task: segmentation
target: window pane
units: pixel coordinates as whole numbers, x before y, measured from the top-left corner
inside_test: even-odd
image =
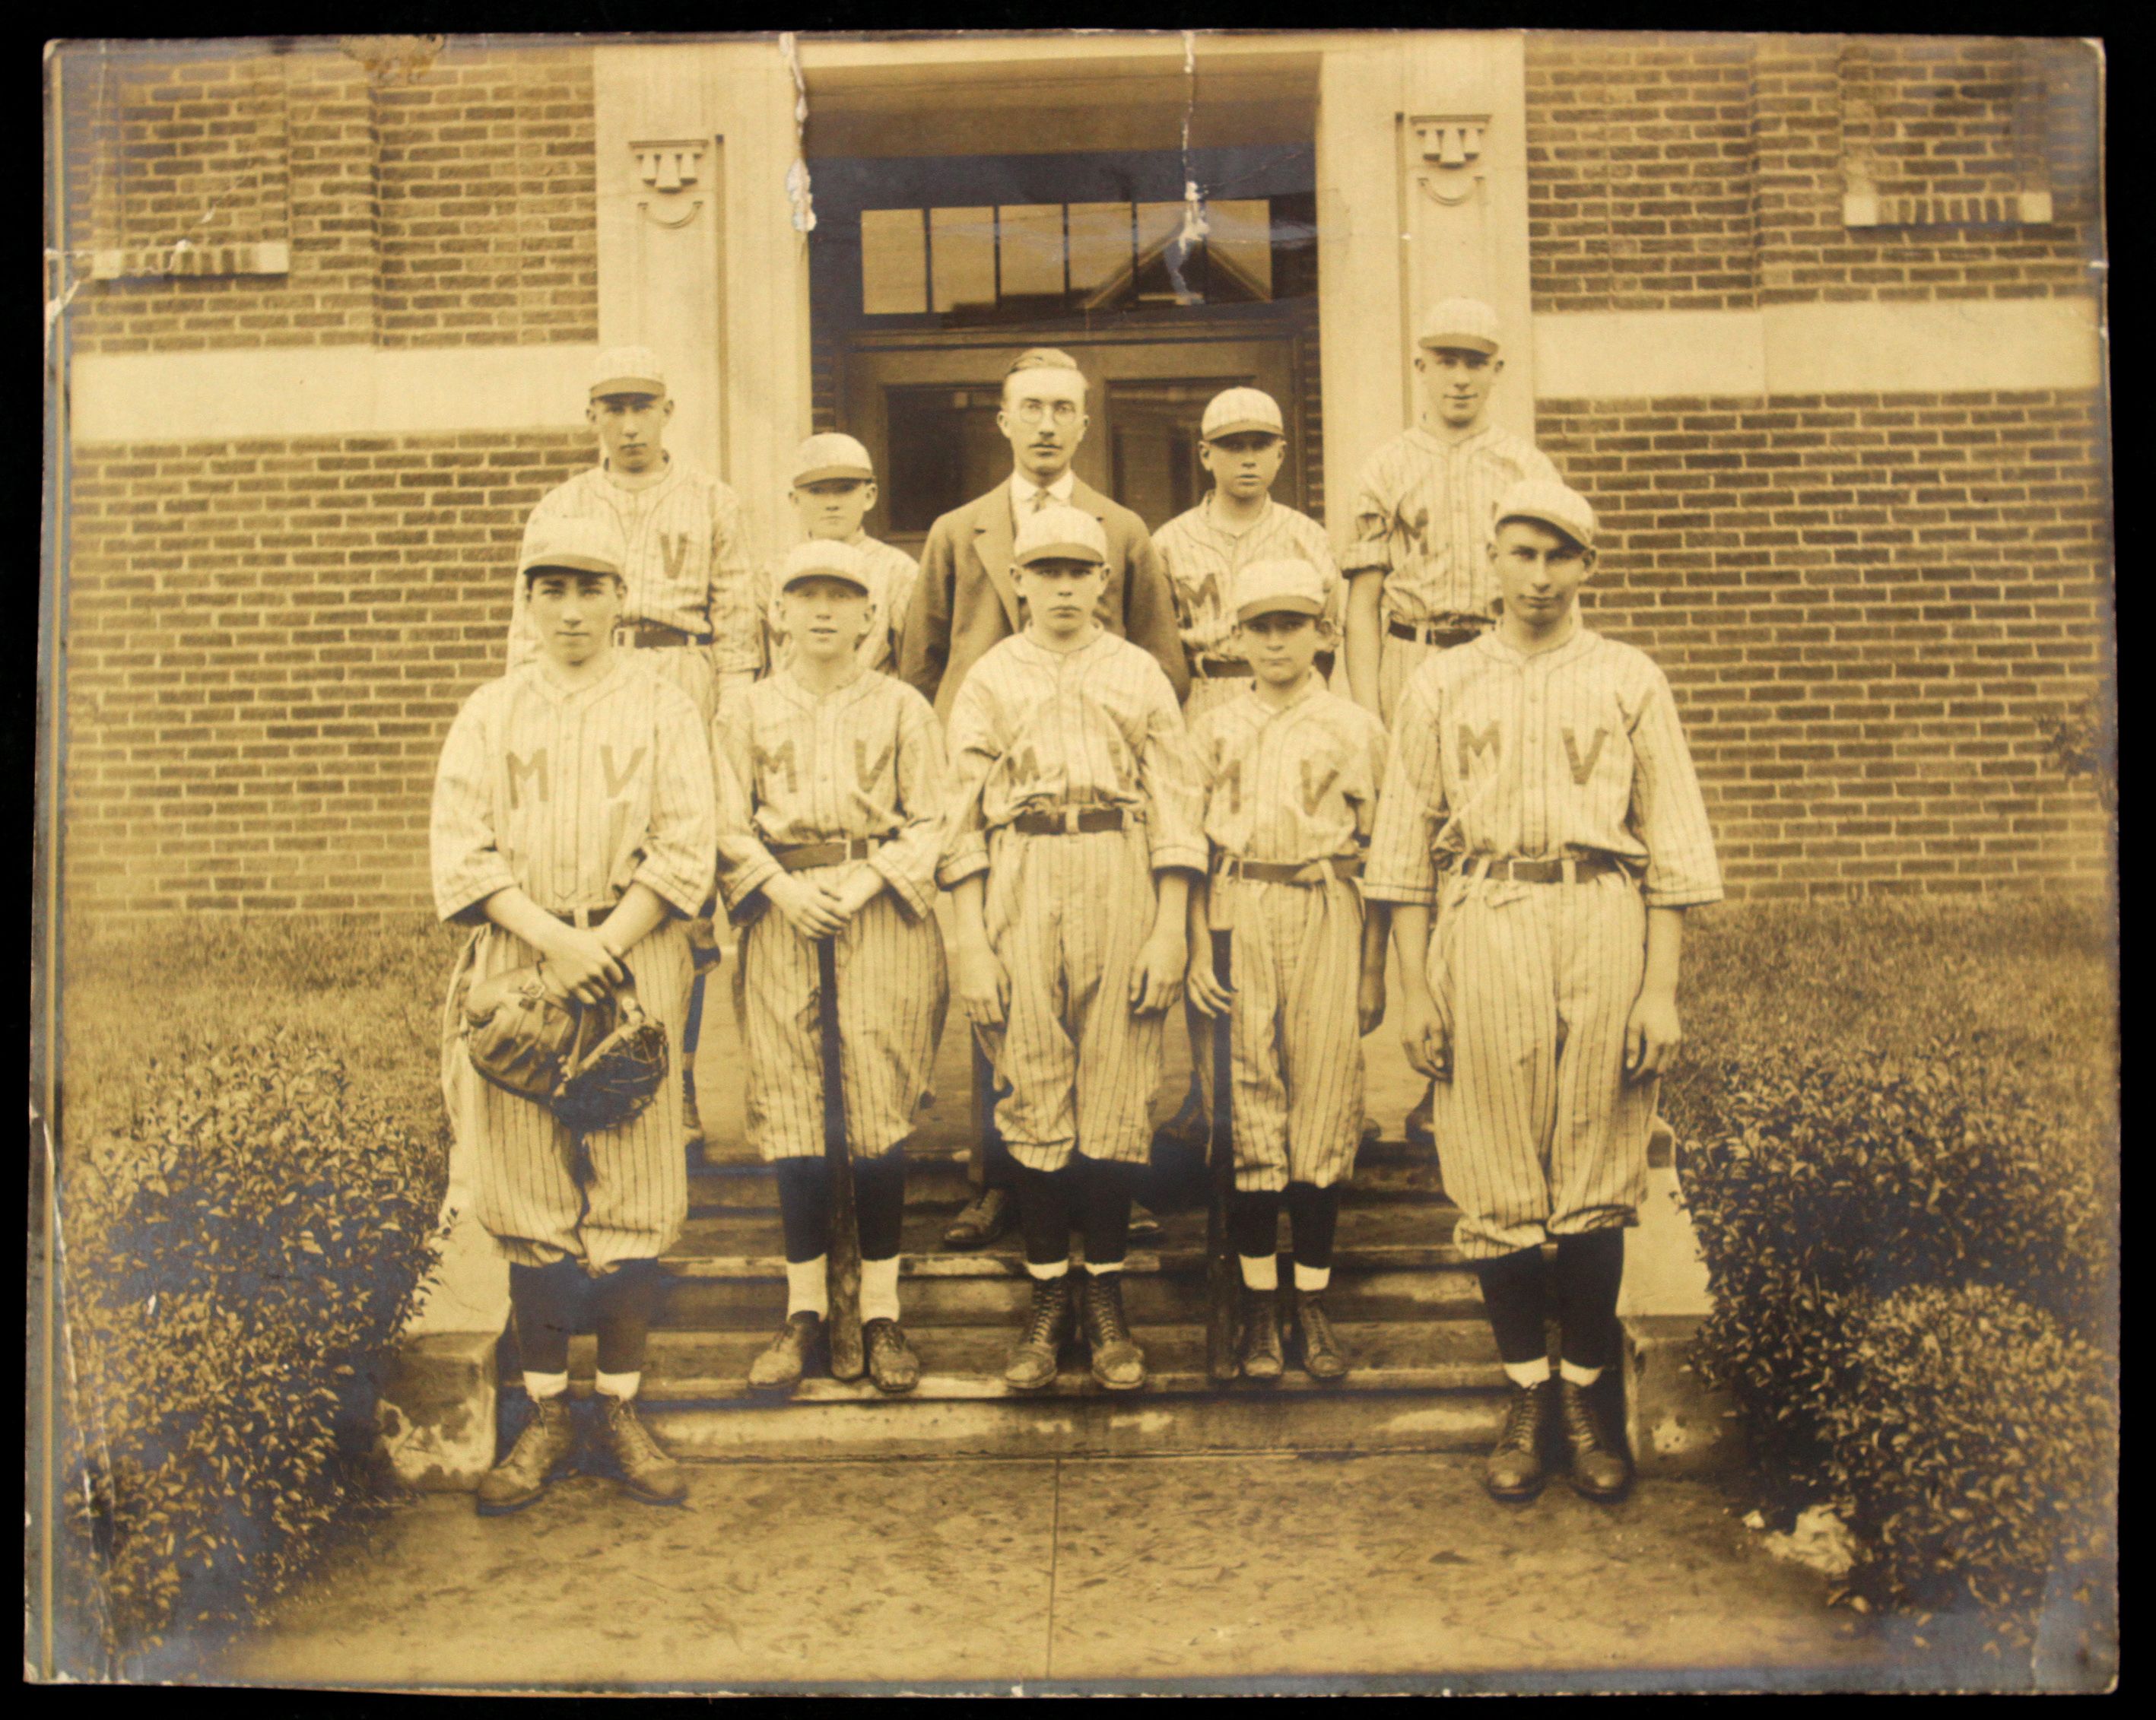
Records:
[[[1207,484],[1198,459],[1198,432],[1205,404],[1224,388],[1243,383],[1244,377],[1110,383],[1104,403],[1110,429],[1112,477],[1116,499],[1133,510],[1154,530],[1195,504]]]
[[[929,212],[934,275],[933,309],[941,314],[963,306],[988,309],[996,297],[993,214],[993,208],[933,208]]]
[[[1064,290],[1063,206],[1053,205],[1004,206],[998,210],[1002,299],[1026,295],[1061,295]]]
[[[1068,206],[1070,287],[1081,295],[1096,291],[1128,270],[1131,262],[1132,208],[1127,203],[1076,203]]]
[[[1180,203],[1143,203],[1137,205],[1137,240],[1141,261],[1137,298],[1142,302],[1183,302],[1197,295],[1201,284],[1195,270],[1186,264],[1173,239],[1182,228],[1185,205]],[[1174,277],[1166,266],[1171,260],[1181,273],[1183,290],[1178,291]]]
[[[863,311],[868,315],[921,314],[927,310],[927,266],[922,230],[922,211],[916,209],[863,210],[861,216],[861,255]]]
[[[1215,298],[1270,300],[1272,296],[1271,236],[1269,202],[1260,199],[1212,201],[1207,204],[1208,246],[1213,265],[1234,275],[1240,290],[1215,290]]]

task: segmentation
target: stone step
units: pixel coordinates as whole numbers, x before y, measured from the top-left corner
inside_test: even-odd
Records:
[[[686,1459],[795,1459],[819,1457],[1130,1456],[1240,1450],[1469,1450],[1486,1449],[1502,1418],[1504,1380],[1486,1328],[1441,1321],[1419,1327],[1343,1320],[1338,1332],[1355,1367],[1343,1382],[1321,1387],[1294,1368],[1278,1384],[1214,1385],[1204,1374],[1202,1331],[1141,1323],[1132,1332],[1147,1357],[1148,1383],[1136,1391],[1107,1392],[1091,1379],[1081,1344],[1068,1349],[1055,1385],[1037,1393],[1013,1393],[999,1379],[1014,1327],[954,1327],[914,1332],[924,1374],[914,1393],[887,1398],[868,1383],[807,1378],[789,1397],[748,1393],[745,1372],[768,1333],[654,1333],[640,1396],[649,1423],[675,1455]],[[572,1391],[588,1394],[592,1354],[588,1339],[572,1348]],[[521,1391],[504,1393],[511,1428],[521,1420]]]
[[[1458,1214],[1450,1207],[1408,1204],[1343,1209],[1336,1240],[1333,1281],[1327,1302],[1340,1319],[1477,1317],[1481,1311],[1480,1286],[1450,1240]],[[671,1281],[658,1324],[674,1329],[737,1329],[773,1323],[783,1313],[785,1266],[775,1217],[732,1212],[692,1219],[663,1264]],[[901,1241],[902,1302],[908,1322],[925,1326],[989,1325],[1020,1320],[1030,1296],[1022,1254],[1015,1238],[1006,1237],[988,1250],[963,1253],[941,1247],[942,1214],[925,1210],[908,1212]],[[1202,1322],[1205,1308],[1204,1214],[1173,1213],[1163,1215],[1159,1240],[1132,1246],[1126,1260],[1126,1303],[1133,1321]]]
[[[1396,1143],[1381,1143],[1389,1150],[1374,1153],[1366,1148],[1353,1178],[1342,1186],[1344,1206],[1389,1200],[1438,1204],[1445,1199],[1436,1162],[1428,1152],[1414,1152]],[[758,1161],[707,1161],[690,1172],[690,1211],[691,1217],[713,1216],[732,1211],[778,1212],[776,1178],[771,1166]],[[973,1198],[963,1149],[941,1148],[909,1153],[906,1195],[908,1207],[933,1208],[948,1213]]]

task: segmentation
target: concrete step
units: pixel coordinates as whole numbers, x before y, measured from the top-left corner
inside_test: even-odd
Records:
[[[1373,1142],[1360,1154],[1354,1176],[1343,1186],[1343,1204],[1351,1205],[1387,1200],[1443,1202],[1443,1187],[1434,1154],[1397,1142]],[[707,1158],[690,1173],[690,1217],[713,1216],[736,1210],[777,1213],[776,1178],[771,1166],[759,1160]],[[965,1149],[933,1146],[908,1152],[907,1205],[951,1211],[973,1198]]]
[[[1336,1240],[1333,1281],[1327,1300],[1337,1317],[1349,1320],[1479,1317],[1480,1286],[1450,1240],[1458,1213],[1448,1206],[1404,1203],[1343,1209]],[[775,1324],[784,1307],[784,1261],[775,1216],[730,1212],[693,1219],[662,1264],[670,1276],[669,1295],[657,1323],[671,1329],[737,1329]],[[963,1254],[941,1247],[942,1214],[910,1210],[902,1235],[902,1301],[907,1322],[925,1327],[997,1324],[1020,1320],[1030,1295],[1021,1250],[1014,1237],[986,1250]],[[1132,1246],[1126,1260],[1125,1303],[1133,1321],[1196,1323],[1205,1317],[1205,1215],[1200,1212],[1163,1214],[1159,1240]]]
[[[1137,1391],[1106,1392],[1090,1378],[1081,1344],[1069,1348],[1055,1385],[1031,1394],[1012,1392],[999,1378],[1016,1326],[948,1327],[914,1332],[925,1372],[914,1393],[887,1398],[867,1383],[808,1378],[788,1397],[748,1393],[745,1371],[768,1333],[655,1333],[640,1395],[649,1421],[670,1450],[682,1458],[787,1459],[821,1456],[1127,1456],[1240,1450],[1466,1450],[1486,1449],[1502,1420],[1504,1380],[1486,1328],[1466,1322],[1435,1322],[1419,1327],[1347,1320],[1338,1329],[1354,1368],[1342,1383],[1322,1387],[1293,1369],[1281,1383],[1214,1385],[1204,1376],[1202,1331],[1141,1323],[1132,1332],[1147,1357],[1148,1383]],[[588,1394],[592,1358],[588,1339],[572,1351],[572,1391]],[[521,1392],[505,1392],[511,1427],[521,1421]]]

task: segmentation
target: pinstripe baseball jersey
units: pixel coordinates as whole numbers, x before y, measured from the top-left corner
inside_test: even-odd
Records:
[[[701,718],[688,697],[634,653],[619,650],[605,674],[583,686],[567,685],[549,661],[531,663],[477,690],[454,720],[438,768],[431,819],[432,872],[436,906],[442,919],[477,922],[479,905],[501,890],[516,885],[550,912],[609,905],[632,883],[643,882],[685,916],[695,915],[712,889],[716,841],[709,747]]]
[[[870,625],[858,649],[859,659],[867,669],[896,675],[897,641],[920,571],[917,562],[897,547],[858,531],[847,542],[861,553],[872,578]],[[761,622],[764,665],[767,670],[782,661],[786,643],[773,564],[767,562],[757,570],[754,599]]]
[[[841,1065],[849,1143],[856,1157],[881,1153],[910,1134],[928,1089],[948,997],[944,952],[933,906],[949,780],[939,727],[927,701],[904,682],[864,669],[848,685],[820,697],[784,667],[766,680],[732,691],[722,705],[713,747],[722,893],[742,932],[738,998],[747,1049],[747,1123],[749,1139],[765,1158],[821,1156],[824,1149],[816,947],[766,906],[761,890],[781,868],[773,848],[868,837],[883,841],[871,856],[802,870],[803,879],[837,889],[863,865],[879,872],[886,885],[834,937]]]
[[[1204,657],[1246,660],[1234,642],[1236,623],[1231,597],[1235,571],[1253,562],[1300,558],[1318,569],[1327,587],[1327,608],[1319,627],[1328,644],[1337,642],[1342,585],[1323,526],[1296,510],[1270,500],[1255,523],[1241,534],[1232,533],[1217,523],[1213,510],[1215,495],[1210,492],[1203,502],[1167,521],[1152,539],[1167,567],[1181,639],[1194,665]]]
[[[667,475],[645,489],[631,490],[614,481],[602,465],[583,471],[549,491],[534,508],[533,516],[609,516],[617,520],[626,548],[624,619],[652,621],[694,634],[711,633],[711,663],[716,674],[752,673],[762,661],[760,624],[752,588],[755,562],[747,547],[742,506],[727,485],[670,456]],[[539,646],[526,622],[526,591],[520,579],[513,598],[508,661],[513,668],[538,655]]]
[[[1528,477],[1558,480],[1557,468],[1532,443],[1491,424],[1460,441],[1449,443],[1419,425],[1376,449],[1359,474],[1353,510],[1353,538],[1339,566],[1347,578],[1376,570],[1383,575],[1383,605],[1389,614],[1413,622],[1442,614],[1489,614],[1499,589],[1489,562],[1489,546],[1497,501],[1513,483]]]
[[[1386,733],[1378,721],[1351,701],[1331,693],[1313,674],[1288,705],[1276,711],[1248,690],[1196,720],[1192,738],[1208,783],[1205,824],[1215,860],[1209,900],[1210,925],[1233,932],[1234,1008],[1229,1019],[1237,1186],[1245,1190],[1282,1189],[1291,1179],[1330,1187],[1352,1173],[1361,1130],[1363,1084],[1358,1013],[1363,909],[1357,888],[1337,877],[1297,884],[1231,878],[1224,864],[1229,857],[1294,865],[1357,853],[1372,829],[1386,765]],[[1197,1060],[1209,1110],[1213,1101],[1211,1059]]]
[[[1648,906],[1685,906],[1721,900],[1722,882],[1702,797],[1666,677],[1643,652],[1575,624],[1563,644],[1530,655],[1521,653],[1493,632],[1430,659],[1408,684],[1393,726],[1394,747],[1364,880],[1372,899],[1430,905],[1435,901],[1437,854],[1545,858],[1612,854],[1642,874]]]
[[[947,887],[988,867],[987,834],[1025,811],[1079,806],[1126,807],[1142,814],[1152,869],[1203,870],[1206,860],[1200,788],[1173,688],[1151,654],[1105,630],[1076,650],[1056,652],[1023,634],[997,643],[970,670],[953,705],[948,738],[957,788],[939,880]]]
[[[548,911],[606,908],[634,883],[644,883],[682,916],[694,915],[711,891],[715,834],[710,757],[702,721],[690,697],[636,654],[623,652],[589,685],[566,685],[549,661],[531,662],[477,690],[454,720],[438,769],[429,829],[435,905],[442,918],[480,925],[454,973],[444,1014],[444,1082],[451,1117],[474,1158],[475,1212],[513,1262],[536,1266],[573,1257],[594,1267],[659,1255],[677,1235],[686,1209],[680,1083],[667,1081],[638,1117],[576,1143],[548,1108],[478,1079],[452,1032],[466,985],[539,960],[539,951],[484,918],[483,903],[500,890],[516,886]],[[670,916],[624,954],[645,1010],[663,1026],[677,1059],[691,980],[687,929]]]

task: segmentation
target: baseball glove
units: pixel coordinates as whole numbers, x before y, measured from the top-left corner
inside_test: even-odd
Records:
[[[600,1004],[583,1005],[552,988],[537,965],[516,968],[472,985],[465,1000],[463,1034],[469,1059],[480,1076],[505,1091],[549,1106],[566,1127],[579,1135],[624,1123],[640,1113],[666,1076],[669,1060],[665,1030],[643,1013],[631,978]]]

